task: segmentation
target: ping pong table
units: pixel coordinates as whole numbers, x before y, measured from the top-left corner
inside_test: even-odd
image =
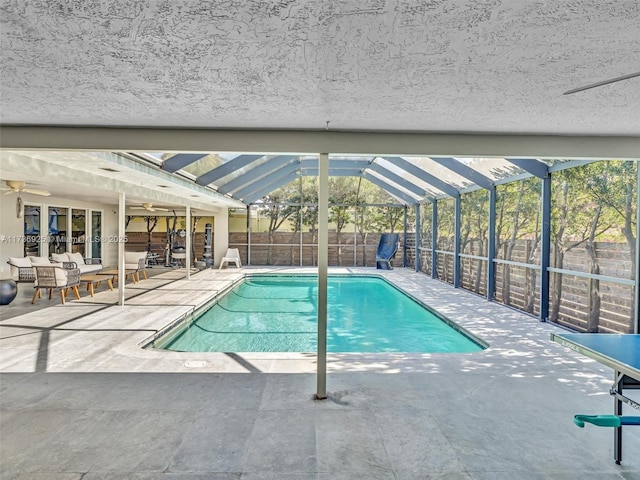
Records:
[[[614,382],[609,392],[614,398],[614,415],[620,419],[625,419],[622,415],[623,402],[636,410],[640,410],[640,403],[625,395],[625,389],[640,389],[640,334],[599,334],[595,333],[555,334],[551,333],[551,340],[614,369]],[[619,465],[622,459],[622,424],[618,421],[618,426],[614,426],[614,460]],[[628,417],[636,420],[639,417]]]

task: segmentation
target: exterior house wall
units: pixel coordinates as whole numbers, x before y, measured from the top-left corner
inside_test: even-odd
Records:
[[[94,203],[83,203],[64,198],[50,196],[46,197],[22,193],[21,195],[24,205],[33,205],[41,207],[41,233],[46,231],[46,212],[49,206],[68,208],[89,209],[102,212],[102,265],[115,265],[117,257],[117,205],[109,205]],[[24,218],[17,218],[16,211],[16,194],[0,196],[0,277],[10,277],[10,271],[7,263],[8,257],[24,257]],[[38,237],[38,241],[46,241],[46,232],[44,237]],[[44,243],[44,248],[48,245]]]

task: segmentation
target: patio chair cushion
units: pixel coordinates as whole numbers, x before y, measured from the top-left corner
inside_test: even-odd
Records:
[[[65,262],[74,262],[80,271],[82,275],[94,273],[102,270],[102,264],[95,260],[87,264],[81,253],[70,253],[66,252],[61,254],[52,254],[52,259],[55,261],[60,263]]]
[[[27,256],[31,263],[31,266],[47,266],[52,265],[50,260],[46,257],[34,256]]]
[[[17,267],[21,267],[23,268],[32,266],[31,261],[26,257],[9,257],[9,262],[12,266]]]
[[[66,252],[60,254],[54,253],[52,253],[51,257],[54,262],[58,262],[60,263],[64,262],[68,262],[69,260]]]
[[[85,265],[85,261],[83,255],[80,253],[69,253],[67,252],[68,261],[70,262],[74,262],[80,267],[81,265]]]

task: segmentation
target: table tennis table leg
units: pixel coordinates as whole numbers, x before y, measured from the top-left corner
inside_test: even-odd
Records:
[[[613,429],[614,431],[614,459],[616,464],[621,464],[622,456],[622,426]],[[623,402],[614,396],[614,414],[620,416],[622,415],[622,404]],[[619,392],[621,388],[621,376],[618,371],[614,371],[614,388]]]

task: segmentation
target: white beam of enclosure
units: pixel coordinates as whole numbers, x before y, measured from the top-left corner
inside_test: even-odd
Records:
[[[325,399],[327,395],[326,385],[327,339],[327,283],[328,261],[328,183],[329,158],[327,153],[321,153],[318,160],[319,164],[318,191],[318,282],[317,311],[318,318],[317,365],[317,384],[316,399]]]
[[[126,197],[124,192],[119,192],[118,225],[118,301],[118,305],[124,306],[125,302],[125,281],[126,277],[125,266],[125,241],[124,241],[126,233],[125,228],[125,216],[126,202],[125,204]]]
[[[186,279],[189,280],[190,278],[191,262],[192,242],[191,213],[191,208],[187,205],[185,214],[186,218],[185,220],[187,233],[186,237],[185,246],[186,252],[185,259],[186,275]]]
[[[306,153],[332,151],[342,155],[393,155],[499,157],[608,159],[639,159],[640,137],[628,136],[512,135],[498,134],[494,135],[390,132],[355,132],[288,130],[127,128],[2,125],[2,149],[31,149],[150,152],[199,152]]]

